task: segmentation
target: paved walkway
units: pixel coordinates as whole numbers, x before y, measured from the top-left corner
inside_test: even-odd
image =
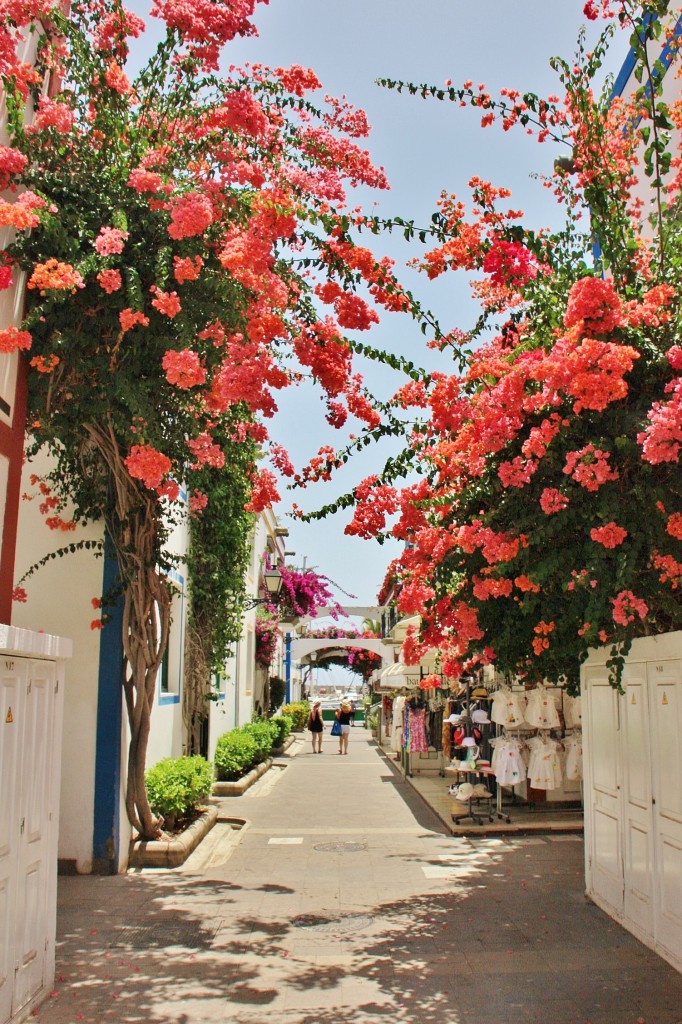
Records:
[[[218,825],[183,870],[113,876],[60,879],[57,985],[37,1017],[41,1024],[217,1024],[387,1024],[679,1024],[682,1020],[682,977],[583,897],[582,844],[579,836],[525,837],[452,837],[372,745],[365,729],[351,730],[349,756],[339,757],[328,735],[324,755],[312,755],[309,743],[292,746],[286,768],[270,772],[243,797],[222,803],[227,812],[251,822],[237,837],[227,824]]]

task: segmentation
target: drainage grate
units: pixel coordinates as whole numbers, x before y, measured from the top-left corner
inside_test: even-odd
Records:
[[[373,918],[366,914],[351,914],[331,916],[324,915],[304,914],[293,919],[292,924],[298,928],[303,928],[330,935],[340,936],[357,932],[370,926],[373,922]]]
[[[180,946],[191,949],[202,949],[210,947],[220,926],[219,921],[207,927],[205,923],[198,923],[165,921],[146,925],[125,927],[118,930],[109,944],[111,948],[124,946],[139,949],[163,948],[169,946]]]
[[[337,841],[333,842],[323,843],[314,845],[313,850],[320,852],[328,852],[353,853],[366,851],[369,848],[365,842],[349,842]]]

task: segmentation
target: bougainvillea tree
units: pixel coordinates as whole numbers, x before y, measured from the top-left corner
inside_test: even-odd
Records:
[[[320,88],[314,74],[300,67],[219,71],[222,47],[236,36],[250,34],[255,0],[186,3],[154,0],[150,14],[165,24],[165,35],[141,71],[130,78],[129,46],[144,30],[143,20],[114,0],[79,0],[63,7],[44,0],[22,0],[4,5],[1,24],[0,75],[7,100],[9,145],[0,148],[0,175],[11,194],[0,201],[0,224],[16,232],[2,259],[0,286],[25,274],[27,307],[24,323],[0,330],[2,351],[23,350],[31,364],[29,406],[32,451],[45,447],[53,457],[54,470],[42,484],[49,500],[49,525],[67,534],[78,521],[103,521],[117,554],[124,611],[125,696],[131,732],[126,806],[131,822],[148,838],[158,831],[144,789],[144,763],[156,677],[166,643],[170,611],[164,544],[173,515],[185,513],[180,488],[189,470],[224,465],[221,430],[232,445],[251,440],[266,450],[270,441],[263,423],[276,409],[275,393],[306,374],[320,383],[331,423],[341,424],[349,413],[373,425],[377,418],[352,363],[353,347],[343,332],[367,329],[378,316],[355,286],[362,282],[379,305],[396,305],[391,268],[348,242],[345,187],[359,184],[383,188],[387,182],[358,142],[369,132],[365,116],[328,96],[317,109],[307,98]],[[250,485],[249,511],[258,512],[277,498],[275,476],[252,465],[245,469]],[[29,31],[40,35],[35,66],[26,66],[18,54]],[[201,514],[210,495],[196,488],[187,498],[191,514]],[[285,452],[272,445],[273,464],[285,475],[292,472]],[[27,106],[36,112],[29,124],[24,116]]]
[[[472,205],[453,195],[443,195],[436,219],[440,237],[419,263],[430,279],[454,270],[469,271],[483,312],[475,330],[455,332],[434,342],[453,349],[457,373],[438,373],[406,386],[397,397],[399,404],[418,410],[411,443],[423,478],[399,492],[389,478],[371,477],[355,490],[357,508],[348,532],[367,537],[387,530],[389,516],[400,514],[392,535],[408,543],[393,570],[400,582],[399,606],[404,613],[421,615],[422,629],[408,638],[405,654],[412,663],[429,648],[440,648],[445,672],[453,676],[484,661],[529,679],[562,679],[576,685],[579,664],[591,646],[610,643],[614,683],[632,637],[680,628],[682,568],[682,349],[680,329],[682,283],[681,156],[678,146],[682,109],[668,64],[677,54],[676,22],[667,4],[604,0],[583,6],[589,20],[607,19],[598,44],[588,52],[582,36],[574,60],[554,60],[559,95],[547,98],[506,90],[495,100],[482,85],[430,87],[387,81],[385,85],[478,108],[483,124],[530,131],[554,150],[545,183],[565,212],[565,228],[551,232],[530,228],[510,203],[510,191],[477,178],[470,181]],[[625,29],[636,57],[635,93],[613,98],[610,80],[599,94],[593,86],[613,35]]]

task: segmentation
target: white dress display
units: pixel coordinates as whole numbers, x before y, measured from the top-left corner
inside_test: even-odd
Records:
[[[566,738],[565,742],[566,756],[566,778],[569,780],[581,780],[583,776],[582,767],[582,734],[578,732]]]
[[[522,755],[522,745],[520,740],[514,737],[502,736],[491,740],[494,750],[491,762],[491,768],[495,775],[497,782],[501,785],[513,786],[525,780],[527,774],[526,767]]]
[[[492,703],[490,717],[492,721],[507,728],[521,726],[525,719],[525,702],[522,695],[504,687],[492,694]]]
[[[582,725],[581,700],[580,696],[574,697],[564,696],[564,715],[566,728],[580,728]]]
[[[559,753],[559,744],[549,737],[535,736],[530,739],[527,744],[530,751],[530,757],[528,769],[528,778],[533,789],[548,790],[556,789],[561,787],[563,777]]]
[[[529,693],[525,716],[527,722],[530,726],[541,729],[559,728],[561,723],[557,707],[553,697],[544,686],[540,685]]]

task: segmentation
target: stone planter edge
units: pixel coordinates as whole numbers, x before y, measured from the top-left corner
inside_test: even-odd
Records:
[[[213,783],[212,790],[212,795],[221,797],[236,796],[240,796],[264,774],[271,766],[273,762],[272,758],[267,759],[240,779],[235,781],[217,781]]]
[[[218,806],[209,806],[193,823],[178,836],[169,840],[142,841],[138,840],[132,843],[129,858],[129,867],[148,867],[171,868],[182,865],[199,843],[214,826],[218,817]]]

